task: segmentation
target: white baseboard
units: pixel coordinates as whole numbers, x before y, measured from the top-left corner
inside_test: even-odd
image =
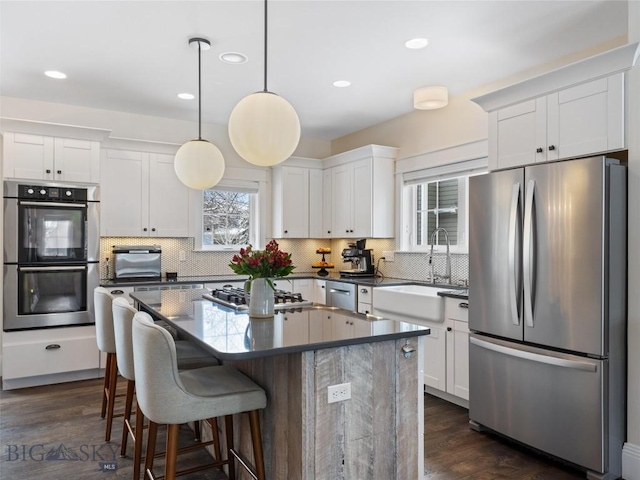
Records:
[[[2,379],[2,390],[8,390],[54,384],[98,378],[104,375],[104,370],[98,369],[91,369],[85,370],[55,374],[44,375],[28,377],[12,379]]]
[[[632,444],[628,442],[624,444],[622,454],[622,475],[624,480],[640,480],[640,445]]]
[[[467,409],[469,408],[469,401],[442,391],[425,385],[424,389],[425,393],[427,393]]]

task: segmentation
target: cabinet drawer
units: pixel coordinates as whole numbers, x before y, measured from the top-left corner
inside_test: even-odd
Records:
[[[358,313],[365,314],[372,314],[372,308],[371,303],[363,302],[358,302]]]
[[[357,289],[358,293],[358,302],[362,302],[370,304],[372,303],[372,294],[373,288],[371,287],[366,286],[358,285]]]
[[[468,322],[468,299],[459,299],[447,297],[445,300],[445,318],[466,322]]]
[[[56,339],[27,343],[7,345],[3,346],[3,378],[8,379],[92,369],[99,368],[99,354],[95,336],[65,339]]]

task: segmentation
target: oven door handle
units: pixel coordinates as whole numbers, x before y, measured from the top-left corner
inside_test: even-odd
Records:
[[[45,271],[49,270],[64,271],[78,271],[85,270],[88,268],[85,266],[46,266],[41,267],[18,267],[19,270],[28,272],[33,271]]]
[[[55,207],[78,208],[85,208],[88,206],[84,203],[73,203],[51,202],[40,202],[24,201],[20,201],[18,205],[35,206],[48,206]]]

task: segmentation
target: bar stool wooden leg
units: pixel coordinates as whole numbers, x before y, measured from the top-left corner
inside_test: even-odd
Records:
[[[198,442],[199,441],[201,440],[201,434],[200,421],[195,421],[194,424],[194,441]]]
[[[214,442],[215,454],[215,461],[222,461],[221,452],[220,440],[218,428],[217,418],[215,417],[208,420],[212,430],[212,437]]]
[[[101,418],[105,418],[106,413],[108,394],[107,395],[109,385],[111,366],[111,359],[112,353],[107,353],[106,359],[105,372],[103,386],[102,397],[101,414]]]
[[[152,471],[153,467],[153,463],[155,452],[158,424],[149,420],[148,436],[147,441],[147,448],[145,454],[145,478]]]
[[[120,456],[125,458],[126,454],[127,443],[129,435],[129,431],[128,426],[130,423],[133,400],[135,386],[135,382],[131,380],[127,380],[127,389],[125,401],[125,406],[122,435]]]
[[[169,424],[167,431],[166,449],[165,460],[165,480],[175,480],[176,472],[178,441],[179,429],[180,425],[176,424]]]
[[[229,480],[236,480],[235,467],[235,456],[231,453],[234,447],[233,434],[233,416],[228,414],[225,418],[225,430],[227,451],[228,465],[228,474]]]
[[[133,458],[134,466],[134,480],[140,480],[140,465],[142,457],[143,431],[144,433],[144,415],[140,409],[139,405],[136,405],[134,439],[134,460]]]
[[[109,443],[111,436],[112,425],[113,419],[116,394],[117,374],[118,374],[117,367],[117,363],[115,354],[112,354],[111,363],[107,404],[107,411],[105,441]]]
[[[255,462],[256,474],[258,480],[266,480],[261,434],[259,416],[258,410],[253,410],[248,412],[249,418],[253,449]]]

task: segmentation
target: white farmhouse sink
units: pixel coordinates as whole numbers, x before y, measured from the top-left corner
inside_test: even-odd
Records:
[[[373,308],[374,314],[383,316],[387,318],[406,321],[444,322],[444,298],[436,294],[440,291],[444,291],[448,289],[421,285],[398,285],[400,286],[376,287],[373,292]]]

